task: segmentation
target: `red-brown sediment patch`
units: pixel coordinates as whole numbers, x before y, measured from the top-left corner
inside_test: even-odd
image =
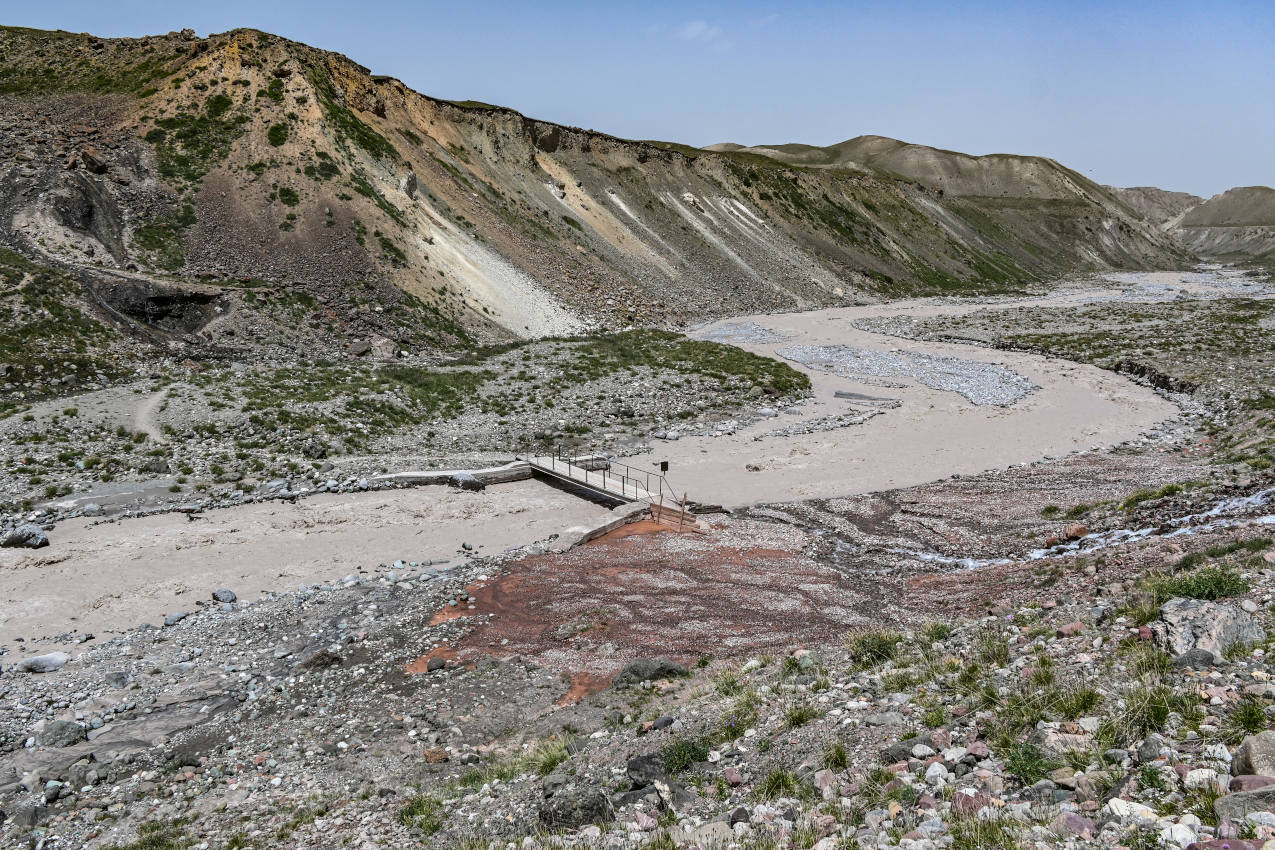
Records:
[[[578,672],[572,675],[568,691],[556,702],[559,707],[573,704],[593,694],[604,690],[611,682],[614,676],[584,672]]]
[[[473,608],[446,616],[478,615],[475,627],[454,646],[459,660],[472,660],[484,655],[523,655],[549,667],[577,674],[567,699],[605,682],[635,656],[731,655],[765,647],[836,638],[850,626],[866,621],[862,613],[866,597],[831,566],[818,563],[804,553],[809,535],[798,529],[766,523],[745,522],[725,525],[712,535],[677,534],[652,522],[649,530],[638,522],[563,554],[549,554],[523,559],[495,580],[471,590]]]
[[[405,672],[411,674],[428,672],[428,663],[435,658],[441,659],[446,663],[455,663],[459,660],[455,648],[444,646],[439,646],[416,659],[407,667]]]

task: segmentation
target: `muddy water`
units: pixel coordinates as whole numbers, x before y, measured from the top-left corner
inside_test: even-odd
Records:
[[[145,622],[160,623],[167,614],[191,610],[214,590],[225,586],[247,601],[266,591],[282,592],[317,582],[339,581],[346,575],[400,559],[457,563],[463,559],[462,543],[470,543],[478,554],[494,554],[578,527],[590,527],[607,519],[608,509],[533,480],[493,486],[478,494],[440,487],[315,496],[293,504],[266,502],[210,511],[193,522],[177,512],[100,524],[82,518],[59,524],[51,547],[38,550],[0,549],[0,643],[23,635],[28,650],[50,647],[43,639],[65,632],[92,632],[100,638]]]
[[[1127,441],[1180,412],[1171,402],[1119,375],[1098,368],[1032,354],[991,350],[973,345],[908,340],[860,329],[854,323],[874,317],[926,318],[967,314],[976,310],[1091,303],[1117,298],[1132,301],[1161,300],[1171,291],[1174,297],[1215,297],[1240,284],[1191,272],[1123,276],[1112,288],[1071,289],[1050,297],[956,303],[920,299],[873,306],[739,317],[702,326],[693,335],[721,339],[758,354],[783,359],[783,352],[821,347],[829,351],[850,350],[902,362],[924,358],[950,358],[1018,375],[1037,388],[1008,405],[976,404],[961,393],[893,373],[886,378],[788,361],[811,378],[814,398],[792,413],[783,413],[723,436],[686,436],[674,441],[654,440],[654,453],[629,459],[637,467],[669,461],[669,483],[698,501],[740,507],[765,502],[823,498],[918,485],[954,475],[967,475]],[[854,403],[854,395],[895,399],[900,405],[850,427],[793,436],[762,436],[772,431],[864,409]]]

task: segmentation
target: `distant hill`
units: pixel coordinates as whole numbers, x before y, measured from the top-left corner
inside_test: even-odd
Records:
[[[1262,186],[1234,188],[1215,196],[1186,212],[1177,228],[1184,245],[1198,255],[1212,259],[1235,261],[1255,260],[1265,263],[1275,263],[1275,189]]]
[[[1106,188],[1120,200],[1137,212],[1146,220],[1163,228],[1174,226],[1185,213],[1203,202],[1203,198],[1187,193],[1170,191],[1153,187],[1141,187],[1119,188],[1107,186]]]
[[[818,169],[863,170],[894,174],[961,197],[1088,201],[1102,204],[1111,202],[1112,196],[1106,189],[1051,159],[1007,154],[972,155],[915,144],[875,135],[864,135],[827,147],[793,144],[731,148],[734,152],[758,154],[792,165]]]

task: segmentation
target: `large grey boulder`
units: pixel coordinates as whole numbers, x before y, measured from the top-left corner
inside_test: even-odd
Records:
[[[1238,643],[1254,643],[1264,641],[1266,636],[1264,631],[1252,616],[1233,605],[1195,599],[1173,598],[1160,608],[1160,618],[1150,625],[1156,646],[1176,657],[1193,650],[1207,651],[1219,662],[1227,649]]]
[[[613,683],[614,687],[622,688],[637,685],[644,681],[674,678],[690,675],[687,668],[668,659],[636,659],[628,664],[616,677]]]
[[[1219,797],[1214,802],[1213,807],[1219,821],[1243,822],[1249,813],[1260,812],[1275,812],[1275,785],[1254,790],[1238,792]]]
[[[1275,731],[1268,730],[1245,738],[1241,743],[1234,756],[1231,767],[1233,775],[1259,775],[1275,777]]]
[[[38,673],[54,672],[60,669],[70,660],[70,655],[59,651],[25,659],[16,665],[16,669],[23,672]]]
[[[46,724],[44,728],[37,736],[37,742],[40,746],[63,748],[74,745],[86,739],[86,728],[81,724],[73,721],[55,720]]]
[[[41,548],[49,545],[49,539],[46,533],[37,525],[30,523],[24,523],[6,531],[0,534],[0,547],[17,548]]]
[[[542,823],[553,829],[576,829],[591,824],[606,824],[614,818],[614,807],[608,795],[597,785],[583,785],[575,784],[560,788],[540,807],[539,816]]]

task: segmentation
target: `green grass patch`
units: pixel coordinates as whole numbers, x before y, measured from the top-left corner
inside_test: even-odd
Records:
[[[1250,584],[1232,569],[1220,566],[1210,566],[1184,576],[1155,577],[1148,579],[1148,584],[1157,605],[1162,604],[1172,598],[1179,597],[1207,600],[1213,600],[1240,595],[1250,590]]]

